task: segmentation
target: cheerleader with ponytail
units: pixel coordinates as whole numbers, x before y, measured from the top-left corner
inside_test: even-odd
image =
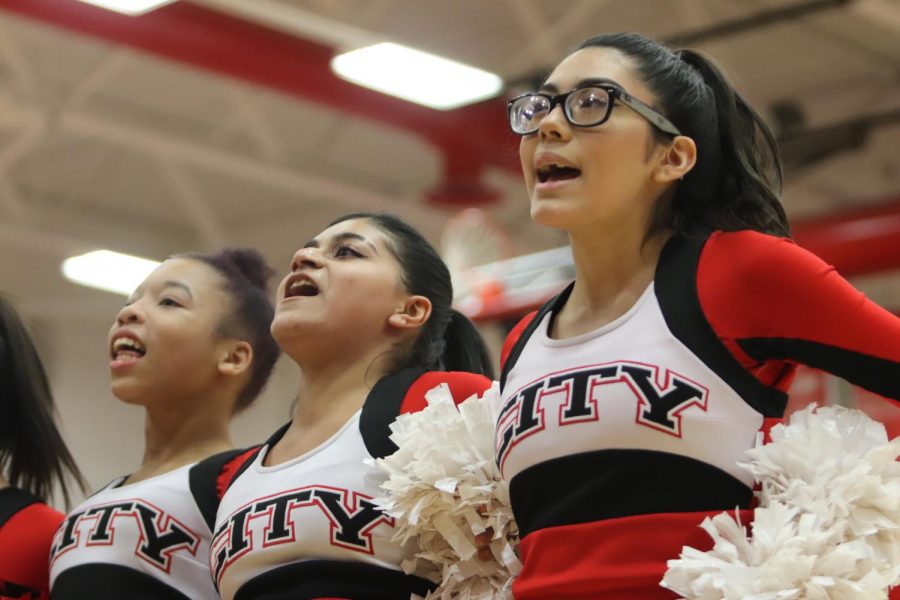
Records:
[[[211,571],[224,599],[301,598],[338,598],[356,600],[406,599],[424,596],[435,587],[432,581],[403,571],[400,565],[417,551],[413,545],[394,539],[396,520],[376,505],[385,476],[372,462],[398,450],[390,438],[391,426],[398,416],[425,408],[426,392],[444,383],[457,404],[490,387],[491,367],[482,340],[471,323],[451,308],[452,290],[448,268],[419,233],[392,215],[352,214],[339,219],[296,251],[277,293],[275,317],[270,328],[280,347],[300,368],[299,394],[292,420],[273,435],[243,467],[228,488],[219,508],[211,556]]]
[[[783,416],[789,387],[798,363],[824,370],[894,400],[900,399],[900,319],[864,298],[829,266],[790,240],[788,222],[780,202],[781,166],[775,139],[762,119],[710,60],[691,50],[674,51],[637,34],[605,34],[585,41],[557,65],[539,89],[508,101],[509,126],[520,137],[520,158],[534,222],[567,233],[575,262],[576,280],[540,310],[526,317],[512,332],[505,346],[501,380],[503,407],[496,426],[497,458],[520,530],[523,570],[512,589],[517,600],[699,598],[800,598],[804,582],[814,581],[834,597],[843,597],[841,577],[817,578],[823,571],[797,569],[775,579],[739,567],[666,575],[667,590],[660,587],[670,560],[677,560],[686,546],[704,552],[714,544],[700,522],[737,507],[744,526],[753,519],[755,474],[773,473],[770,463],[744,468],[758,439]],[[859,561],[843,572],[862,598],[873,598],[897,578],[891,567],[891,543],[869,548],[856,542],[831,558],[829,569],[851,555]],[[896,474],[891,475],[891,449],[881,446],[865,482],[884,499],[859,529],[885,542],[897,528]],[[743,548],[733,535],[738,525],[715,535]],[[728,587],[727,579],[741,576],[750,587]],[[723,565],[727,551],[705,563]]]

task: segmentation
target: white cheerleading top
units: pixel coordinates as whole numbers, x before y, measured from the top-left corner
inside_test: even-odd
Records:
[[[275,466],[263,466],[265,456],[289,427],[285,425],[238,472],[219,504],[209,566],[223,599],[235,600],[340,598],[354,600],[408,600],[412,597],[423,597],[435,586],[425,579],[403,573],[400,562],[412,556],[415,548],[394,543],[395,520],[377,509],[372,499],[382,494],[379,486],[387,476],[372,463],[372,459],[386,456],[397,450],[389,438],[389,427],[399,414],[417,411],[426,406],[425,391],[446,382],[458,403],[490,386],[488,378],[474,374],[407,369],[379,380],[367,397],[362,408],[327,441],[303,455]]]
[[[60,599],[109,598],[180,598],[203,599],[217,597],[207,566],[211,535],[210,528],[191,492],[189,475],[194,465],[187,465],[167,473],[132,484],[121,485],[126,477],[118,478],[87,499],[69,514],[55,536],[51,552],[51,597]]]

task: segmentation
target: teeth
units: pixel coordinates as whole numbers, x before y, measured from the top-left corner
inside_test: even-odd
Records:
[[[580,174],[580,170],[573,166],[556,163],[546,163],[537,168],[536,172],[539,180],[544,182],[557,177],[565,179],[576,177]]]
[[[545,164],[540,167],[538,171],[545,172],[549,172],[553,170],[557,170],[567,168],[574,168],[566,165],[555,163],[551,163],[549,164]]]
[[[304,280],[292,284],[289,289],[289,293],[294,294],[300,294],[308,291],[313,294],[318,291],[317,286],[311,282],[306,280]]]
[[[116,353],[127,350],[131,350],[143,354],[145,351],[144,347],[134,339],[127,337],[120,337],[115,340],[113,344],[113,349]]]

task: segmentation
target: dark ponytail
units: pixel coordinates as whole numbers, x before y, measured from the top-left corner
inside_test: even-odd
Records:
[[[656,108],[678,127],[683,134],[693,139],[697,147],[697,164],[677,185],[673,197],[661,200],[656,208],[649,226],[649,233],[669,228],[686,235],[701,235],[711,231],[751,229],[779,236],[790,236],[788,220],[780,201],[782,181],[781,159],[774,136],[761,117],[736,90],[711,60],[692,50],[673,52],[655,41],[636,34],[619,33],[597,36],[586,41],[577,48],[600,47],[615,48],[634,61],[638,75],[656,97]]]
[[[86,487],[85,482],[55,423],[56,409],[45,370],[30,335],[10,304],[0,297],[0,472],[5,472],[10,484],[27,490],[47,502],[56,483],[67,507],[70,503],[69,480],[73,480],[84,494]]]
[[[274,310],[268,289],[268,282],[275,272],[258,251],[250,248],[225,248],[213,254],[190,253],[178,255],[174,258],[186,258],[200,261],[214,268],[225,279],[225,290],[232,300],[232,307],[219,326],[220,334],[226,337],[235,337],[248,341],[253,350],[250,379],[241,391],[236,402],[236,410],[245,409],[258,397],[268,380],[281,351],[270,334],[270,324],[274,317]]]
[[[441,362],[444,369],[450,371],[461,371],[479,373],[493,379],[494,375],[490,355],[484,342],[476,327],[466,316],[454,309],[450,309],[451,317],[444,334],[445,348],[441,358]]]
[[[394,370],[412,366],[420,366],[432,370],[447,370],[473,372],[493,379],[493,367],[485,343],[475,327],[464,315],[451,308],[453,293],[449,270],[435,250],[419,232],[395,216],[383,213],[362,213],[348,214],[332,222],[329,226],[353,219],[365,219],[370,221],[388,236],[392,243],[389,248],[401,266],[403,283],[409,293],[426,297],[432,304],[431,316],[422,328],[410,351],[404,356],[395,361]]]

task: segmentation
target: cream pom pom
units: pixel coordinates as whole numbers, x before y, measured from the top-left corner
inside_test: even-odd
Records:
[[[772,442],[747,451],[751,461],[741,465],[749,470],[761,487],[750,538],[741,523],[728,513],[722,513],[701,523],[715,543],[708,553],[685,547],[679,559],[670,561],[662,585],[691,600],[886,599],[888,588],[900,582],[900,440],[889,441],[884,427],[861,412],[839,407],[809,408],[793,414],[788,425],[778,425],[771,430]]]
[[[389,476],[382,486],[385,495],[375,499],[380,508],[396,519],[396,540],[413,543],[419,550],[401,566],[406,571],[429,579],[440,585],[428,598],[453,599],[510,599],[512,578],[522,569],[516,553],[517,529],[511,510],[507,484],[502,480],[494,458],[494,422],[492,407],[498,403],[499,389],[496,383],[480,397],[473,396],[457,406],[445,383],[426,393],[428,406],[420,411],[399,416],[391,426],[391,439],[399,448],[393,455],[374,461]],[[493,559],[486,562],[478,558],[475,535],[492,531],[490,547]]]

